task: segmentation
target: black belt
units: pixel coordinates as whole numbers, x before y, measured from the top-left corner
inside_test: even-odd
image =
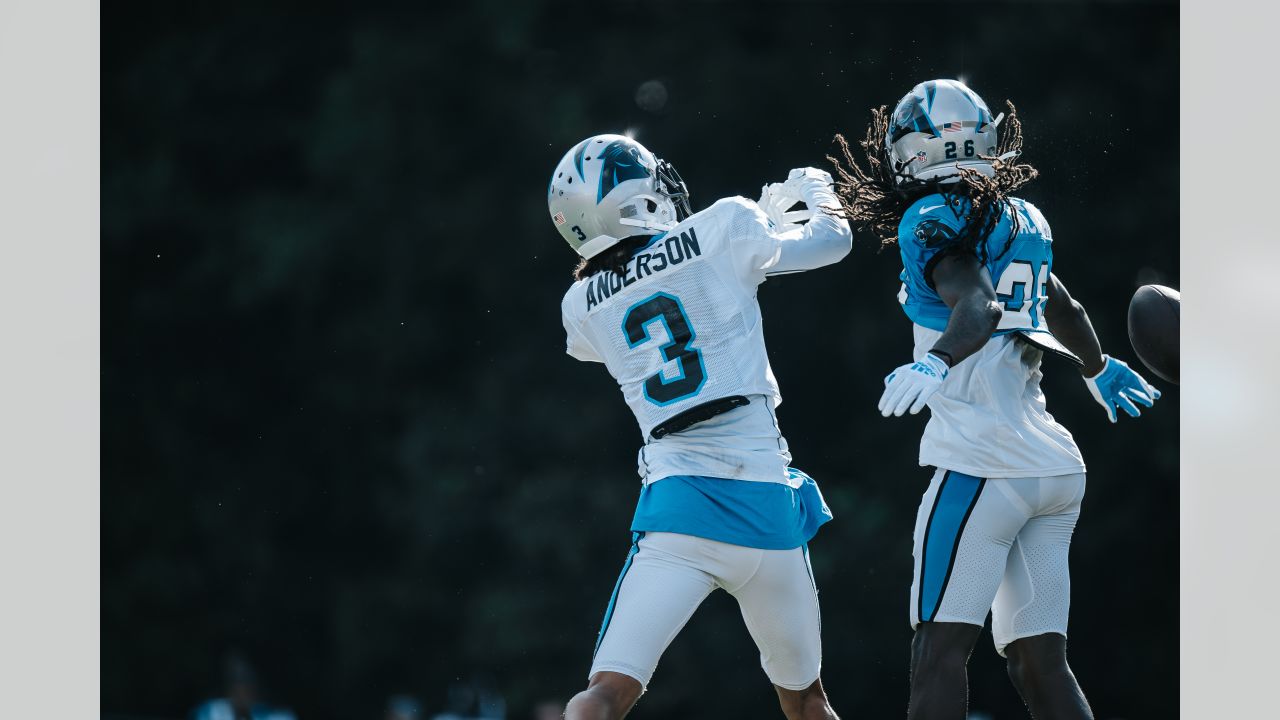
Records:
[[[651,432],[651,436],[655,439],[659,439],[669,434],[680,432],[696,424],[739,407],[748,405],[750,401],[747,397],[738,395],[726,397],[704,403],[682,412],[654,427]]]

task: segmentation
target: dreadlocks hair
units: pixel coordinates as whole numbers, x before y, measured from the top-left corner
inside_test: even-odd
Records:
[[[628,260],[642,247],[653,238],[649,235],[639,235],[625,238],[612,247],[589,259],[585,258],[580,259],[573,271],[573,280],[581,280],[606,269],[620,275],[624,274]]]
[[[840,133],[833,138],[842,157],[826,157],[836,170],[836,190],[846,217],[858,227],[877,236],[881,250],[897,242],[899,224],[904,213],[915,200],[927,194],[940,193],[952,207],[958,207],[962,196],[969,200],[964,226],[957,237],[958,246],[971,251],[984,263],[1002,256],[1007,252],[1019,229],[1018,217],[1013,213],[1010,235],[1002,250],[993,258],[989,258],[985,241],[1004,214],[1011,194],[1038,176],[1038,171],[1029,164],[1018,162],[1023,142],[1021,122],[1012,103],[1007,101],[1007,116],[1003,123],[995,156],[979,156],[993,165],[994,177],[989,178],[973,169],[961,168],[959,179],[897,180],[906,176],[895,171],[884,144],[890,125],[890,110],[886,104],[872,110],[872,119],[860,144],[865,155],[865,169],[855,158],[847,140]]]

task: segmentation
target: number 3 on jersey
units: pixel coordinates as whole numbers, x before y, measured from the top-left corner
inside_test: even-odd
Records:
[[[689,346],[696,336],[678,298],[670,294],[659,292],[631,307],[623,317],[622,330],[630,348],[634,349],[650,341],[649,324],[661,320],[671,341],[659,347],[664,364],[675,361],[679,369],[679,376],[668,379],[662,370],[646,379],[644,386],[645,397],[656,405],[665,406],[696,395],[705,383],[706,375],[701,352]]]
[[[1047,300],[1047,284],[1050,266],[1048,262],[1038,261],[1033,265],[1032,261],[1014,259],[1001,275],[996,286],[997,299],[1002,303],[1004,311],[997,329],[1039,328],[1043,305]]]

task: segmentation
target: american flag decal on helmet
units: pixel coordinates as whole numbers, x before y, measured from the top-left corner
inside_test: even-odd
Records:
[[[556,226],[564,225],[566,221],[565,215],[561,212],[557,212],[553,217],[553,221]]]
[[[943,132],[959,132],[963,130],[964,123],[961,121],[956,121],[954,122],[948,122],[942,124],[941,128]]]

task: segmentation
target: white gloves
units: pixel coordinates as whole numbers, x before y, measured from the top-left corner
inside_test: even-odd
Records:
[[[883,417],[900,416],[909,410],[912,415],[924,408],[931,396],[938,390],[949,371],[949,366],[940,358],[930,353],[919,361],[898,368],[885,378],[885,389],[878,406]]]
[[[773,223],[777,232],[782,233],[798,228],[800,223],[811,219],[819,206],[832,210],[840,207],[832,188],[833,178],[825,171],[809,167],[792,169],[784,183],[772,183],[764,186],[758,204]],[[789,210],[799,201],[807,205],[805,210]]]
[[[828,172],[814,168],[807,167],[794,169],[789,173],[788,178],[784,185],[790,188],[803,199],[810,210],[815,212],[820,206],[829,209],[838,209],[840,206],[833,190],[833,178]]]
[[[827,171],[811,167],[805,167],[791,170],[788,175],[787,182],[792,182],[800,180],[814,180],[819,181],[825,185],[832,185],[834,181],[831,175]]]

